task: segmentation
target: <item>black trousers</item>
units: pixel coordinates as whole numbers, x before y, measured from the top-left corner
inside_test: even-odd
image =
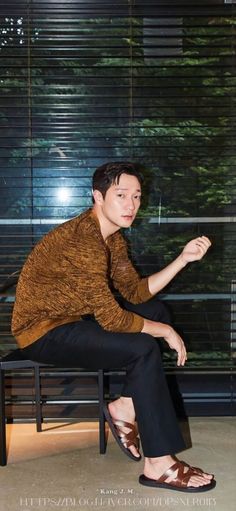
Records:
[[[47,363],[67,367],[80,367],[93,369],[126,368],[126,376],[124,385],[121,396],[132,397],[144,456],[149,457],[162,456],[168,454],[173,454],[185,448],[185,444],[181,434],[163,369],[162,360],[158,339],[144,333],[117,333],[105,331],[94,319],[89,317],[83,320],[56,327],[29,346],[22,350],[23,354],[30,359],[43,363]],[[165,323],[170,322],[167,310],[163,303],[159,301],[154,297],[147,302],[135,305],[124,300],[122,304],[123,308],[133,311],[146,318]]]

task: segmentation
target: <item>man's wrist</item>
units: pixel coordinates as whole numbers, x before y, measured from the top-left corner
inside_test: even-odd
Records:
[[[182,251],[180,255],[179,254],[179,258],[182,268],[183,268],[187,265],[189,261],[186,260],[184,256],[184,254]]]

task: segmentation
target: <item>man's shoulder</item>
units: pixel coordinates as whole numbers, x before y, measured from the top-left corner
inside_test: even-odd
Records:
[[[88,232],[91,232],[91,210],[87,210],[74,218],[67,220],[51,230],[41,238],[35,246],[31,253],[31,257],[38,255],[42,252],[60,249],[67,246],[71,242],[76,242],[81,238],[86,237]]]
[[[67,230],[71,230],[79,228],[83,229],[84,228],[86,229],[87,226],[90,225],[91,221],[91,209],[88,209],[77,216],[63,222],[58,228],[59,229],[61,228]]]
[[[63,237],[68,241],[69,246],[75,245],[78,249],[84,250],[86,247],[90,247],[91,249],[98,250],[104,245],[104,241],[102,237],[100,227],[97,219],[93,213],[92,209],[89,209],[77,217],[69,221],[65,227],[65,233]]]
[[[45,239],[52,237],[70,236],[79,231],[83,232],[89,231],[93,223],[91,216],[91,211],[90,209],[83,212],[79,215],[68,220],[67,220],[52,230],[48,232],[44,238]]]

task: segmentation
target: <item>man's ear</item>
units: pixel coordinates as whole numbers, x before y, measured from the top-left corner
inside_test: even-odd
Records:
[[[98,190],[93,190],[93,196],[95,204],[102,205],[103,203],[103,199],[104,201],[102,193]]]

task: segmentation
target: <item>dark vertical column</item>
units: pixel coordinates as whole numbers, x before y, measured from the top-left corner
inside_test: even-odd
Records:
[[[105,454],[106,450],[105,426],[105,419],[103,410],[104,402],[104,373],[103,369],[99,369],[98,372],[98,387],[99,409],[99,440],[100,454]]]
[[[36,422],[36,426],[37,432],[41,432],[42,430],[42,424],[43,420],[42,415],[41,391],[40,378],[40,366],[37,364],[35,364],[34,368],[35,388],[35,402]]]
[[[4,371],[1,366],[0,371],[0,465],[4,467],[7,463],[6,446],[6,437],[5,416],[5,371]]]

